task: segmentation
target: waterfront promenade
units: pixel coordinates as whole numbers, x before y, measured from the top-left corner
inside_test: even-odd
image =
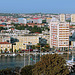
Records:
[[[48,54],[56,54],[54,53],[59,54],[69,53],[67,54],[75,53],[75,51],[71,51],[67,52],[69,51],[65,52],[67,51],[61,52],[55,52],[49,51],[51,52],[40,52],[42,53],[38,52],[32,52],[28,53],[30,52],[20,53],[6,53],[0,54],[0,56],[4,56],[8,55],[6,56],[16,55],[14,54],[19,55],[17,54],[21,55],[28,54],[26,55],[33,54],[31,55],[39,54],[43,55]]]

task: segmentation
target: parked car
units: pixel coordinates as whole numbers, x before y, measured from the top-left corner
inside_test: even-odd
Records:
[[[30,52],[34,50],[33,49],[25,49],[25,51],[29,51],[30,50]]]

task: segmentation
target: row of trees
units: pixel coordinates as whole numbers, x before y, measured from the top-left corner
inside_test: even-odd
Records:
[[[31,33],[33,33],[37,32],[42,33],[42,31],[47,30],[49,31],[49,28],[47,27],[38,27],[35,25],[34,27],[30,26],[29,27],[26,23],[26,26],[19,24],[14,24],[15,28],[19,30],[25,30],[26,29],[31,31]]]
[[[4,53],[7,53],[8,51],[7,47],[6,49],[5,47]],[[3,53],[3,51],[4,50],[0,49],[0,53]],[[10,54],[12,51],[12,49],[9,49]]]

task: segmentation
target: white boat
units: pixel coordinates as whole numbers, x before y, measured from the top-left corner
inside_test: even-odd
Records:
[[[14,54],[9,54],[9,56],[17,56],[17,54],[13,53]]]
[[[12,56],[17,56],[17,54],[13,53]]]
[[[58,52],[58,54],[63,54],[63,52]]]
[[[7,54],[4,55],[7,56]]]
[[[72,56],[72,60],[66,60],[67,65],[70,66],[75,65],[74,62],[75,62],[74,57],[75,56]]]

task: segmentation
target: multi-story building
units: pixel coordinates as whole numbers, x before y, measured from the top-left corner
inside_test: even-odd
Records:
[[[0,36],[0,42],[5,42],[5,41],[10,43],[11,41],[11,37],[7,36]]]
[[[49,24],[52,18],[46,18],[46,22]]]
[[[30,36],[32,35],[28,36],[19,36],[16,38],[20,41],[18,42],[24,42],[26,44],[30,43],[29,42],[33,45],[37,45],[35,44],[39,43],[39,37],[34,35]]]
[[[22,24],[20,23],[26,24],[27,23],[25,18],[18,18],[18,23],[19,23]]]
[[[5,52],[5,50],[9,51],[9,53],[11,48],[12,50],[12,44],[8,42],[0,42],[0,52],[2,49],[2,52]]]
[[[17,50],[22,49],[20,50],[25,50],[27,46],[27,45],[31,44],[29,45],[37,45],[35,44],[39,43],[39,37],[37,36],[19,36],[17,37],[16,37],[19,41],[20,42],[16,42],[14,46],[13,44],[13,53],[15,49]]]
[[[65,22],[65,17],[66,19],[65,15],[66,14],[60,14],[60,22]]]
[[[54,46],[58,48],[62,48],[60,49],[64,48],[63,49],[66,47],[69,47],[69,23],[65,22],[61,22],[57,19],[56,18],[52,18],[51,22],[50,23],[50,47],[52,48]]]
[[[71,22],[75,23],[75,14],[71,14]]]
[[[13,52],[15,52],[15,50],[20,50],[18,49],[25,50],[26,48],[26,44],[22,42],[15,42],[15,44],[13,46]]]

